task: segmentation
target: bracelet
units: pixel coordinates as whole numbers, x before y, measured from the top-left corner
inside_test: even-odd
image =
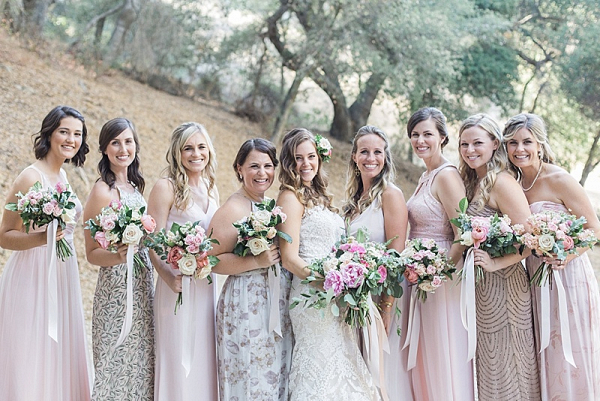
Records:
[[[383,306],[387,308],[391,308],[392,307],[392,303],[387,301],[381,301],[380,304],[380,306]]]

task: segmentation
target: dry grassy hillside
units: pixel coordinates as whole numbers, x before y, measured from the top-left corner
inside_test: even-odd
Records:
[[[103,123],[112,118],[121,116],[132,119],[140,135],[142,168],[148,185],[147,194],[165,166],[164,156],[171,130],[184,121],[196,121],[205,125],[213,140],[219,163],[217,184],[223,200],[239,187],[230,166],[240,144],[248,138],[266,136],[259,126],[234,116],[224,105],[208,101],[195,101],[171,96],[129,79],[117,72],[98,77],[83,68],[53,45],[33,51],[26,49],[19,41],[0,30],[0,139],[0,195],[4,200],[15,177],[25,167],[34,161],[32,150],[32,135],[38,130],[45,115],[56,105],[65,104],[77,108],[85,116],[89,133],[90,152],[84,169],[66,167],[71,183],[81,200],[85,201],[91,187],[97,176],[95,167],[99,159],[97,140],[99,131]],[[83,252],[83,231],[81,223],[76,232],[77,251],[80,265],[82,286],[87,322],[91,320],[91,308],[98,268],[86,262]],[[333,159],[327,167],[331,180],[331,188],[338,203],[342,198],[349,144],[332,141],[335,148]],[[421,170],[409,165],[400,169],[397,183],[407,195],[411,195]],[[0,274],[11,251],[0,249]],[[276,194],[275,184],[271,191],[271,197]]]

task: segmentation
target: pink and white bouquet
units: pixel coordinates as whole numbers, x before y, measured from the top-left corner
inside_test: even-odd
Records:
[[[123,204],[118,200],[112,200],[108,206],[104,207],[96,218],[88,220],[85,228],[90,230],[92,238],[103,248],[112,252],[116,252],[119,244],[122,243],[128,245],[139,245],[143,237],[154,232],[156,228],[156,223],[153,217],[145,213],[145,206],[132,208],[127,205]],[[137,252],[134,256],[134,267],[137,275],[144,264]]]
[[[468,206],[467,198],[463,198],[459,204],[459,216],[450,220],[451,223],[458,227],[460,238],[457,242],[468,247],[484,250],[493,258],[500,257],[505,255],[518,253],[520,244],[514,228],[508,215],[504,215],[500,217],[497,213],[487,217],[471,216],[466,213]],[[484,275],[482,269],[478,266],[477,273],[477,281]]]
[[[148,244],[154,251],[174,269],[179,270],[182,275],[191,277],[195,279],[207,279],[210,285],[212,283],[212,279],[210,275],[212,269],[219,261],[218,257],[208,255],[213,243],[218,243],[218,241],[206,235],[205,230],[200,226],[199,221],[194,222],[188,222],[182,225],[173,222],[170,230],[162,229],[152,236]],[[180,292],[175,307],[175,313],[177,313],[177,309],[182,303],[182,295]]]
[[[322,135],[318,134],[315,136],[315,140],[317,151],[321,158],[323,162],[328,162],[331,158],[333,148],[329,140],[325,138]]]
[[[544,211],[530,215],[527,221],[529,225],[530,231],[526,232],[523,226],[515,226],[522,244],[531,249],[534,254],[539,257],[546,256],[555,257],[563,262],[569,254],[577,254],[577,247],[593,247],[598,241],[593,230],[582,228],[587,221],[583,216],[579,218],[561,211]],[[539,267],[530,281],[541,287],[549,276],[550,266],[544,262]]]
[[[27,233],[31,227],[35,228],[50,224],[53,220],[57,220],[60,227],[64,229],[67,224],[75,224],[76,213],[75,206],[75,202],[76,196],[72,193],[69,185],[61,182],[57,183],[54,188],[42,188],[41,182],[37,181],[24,195],[20,191],[16,196],[19,200],[15,203],[9,203],[4,207],[8,210],[19,212]],[[64,238],[55,243],[58,257],[64,261],[73,254],[71,247]]]
[[[274,199],[268,200],[255,204],[257,210],[253,211],[250,215],[232,224],[238,230],[238,239],[233,251],[234,255],[245,256],[250,252],[252,255],[256,256],[269,249],[277,236],[291,243],[291,238],[288,234],[276,229],[277,225],[286,221],[287,217],[283,212],[280,206],[276,206],[276,202]]]
[[[309,307],[320,309],[330,306],[333,314],[339,317],[340,307],[344,310],[346,323],[353,327],[364,327],[370,319],[370,294],[379,295],[384,292],[395,297],[400,297],[402,293],[401,281],[403,268],[397,251],[387,249],[387,244],[372,242],[368,241],[368,237],[364,231],[359,230],[356,236],[344,236],[333,248],[331,253],[326,257],[315,260],[308,266],[312,273],[303,283],[322,282],[323,291],[310,287],[308,294],[302,294],[303,299],[294,299],[290,308],[297,306],[302,301]]]
[[[417,297],[425,302],[429,293],[434,293],[436,289],[442,286],[448,279],[452,280],[452,275],[456,270],[454,265],[447,255],[447,250],[443,248],[440,249],[437,244],[433,239],[425,238],[416,238],[406,241],[405,249],[400,254],[405,266],[404,275],[406,279],[409,283],[417,286]]]

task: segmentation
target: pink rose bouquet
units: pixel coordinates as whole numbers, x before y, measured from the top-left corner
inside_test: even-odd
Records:
[[[85,229],[89,229],[92,237],[102,248],[115,253],[120,242],[127,245],[138,245],[144,236],[154,233],[156,227],[156,223],[150,215],[144,214],[145,210],[145,206],[132,208],[123,204],[118,200],[112,200],[110,204],[102,209],[100,214],[93,219],[87,220]],[[134,256],[134,266],[136,277],[139,273],[141,268],[145,266],[137,252]]]
[[[304,299],[294,299],[290,308],[297,306],[302,301],[309,307],[320,309],[330,306],[334,315],[339,317],[340,307],[345,311],[345,322],[353,327],[364,327],[370,318],[370,294],[377,295],[384,293],[391,295],[397,298],[403,294],[401,285],[403,268],[399,255],[396,251],[387,249],[387,244],[368,241],[368,235],[360,229],[355,237],[350,236],[344,237],[334,246],[331,253],[326,257],[314,260],[308,267],[313,273],[302,283],[322,282],[324,291],[311,287],[308,294],[302,294]]]
[[[20,193],[16,194],[18,201],[15,203],[9,203],[4,207],[8,210],[19,212],[27,233],[31,227],[35,228],[50,224],[53,220],[57,220],[60,227],[64,229],[67,224],[75,224],[76,211],[75,208],[75,196],[71,191],[69,185],[61,182],[57,183],[55,187],[43,189],[40,182],[36,182],[25,194]],[[71,247],[64,237],[56,243],[57,256],[63,261],[73,255]]]
[[[206,235],[205,230],[199,225],[199,221],[196,222],[188,222],[182,225],[173,223],[169,231],[163,229],[152,236],[148,244],[154,251],[174,269],[179,270],[182,275],[191,277],[195,279],[207,279],[209,283],[213,283],[210,275],[212,269],[220,260],[214,256],[208,256],[208,251],[212,250],[212,244],[219,241]],[[182,303],[182,295],[180,292],[175,307],[175,315],[178,308]]]
[[[559,211],[543,211],[531,215],[528,219],[530,231],[526,232],[523,226],[515,227],[519,235],[519,239],[521,243],[531,249],[534,254],[539,257],[545,256],[554,257],[562,261],[566,260],[568,254],[577,254],[577,247],[593,247],[598,241],[593,230],[585,229],[583,227],[586,222],[585,217],[576,218],[576,216]],[[541,286],[549,278],[550,266],[545,262],[541,264],[532,277],[531,282]]]
[[[427,294],[435,292],[447,279],[452,279],[452,275],[456,270],[452,261],[448,259],[446,249],[440,249],[434,240],[426,238],[416,238],[407,241],[404,251],[400,255],[405,268],[404,273],[405,278],[409,283],[417,286],[417,295],[424,303],[427,298]]]

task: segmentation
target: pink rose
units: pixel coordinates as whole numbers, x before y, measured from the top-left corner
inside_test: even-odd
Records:
[[[49,203],[44,204],[42,208],[43,212],[47,215],[52,215],[52,214],[54,210],[54,204],[50,203],[52,202],[47,202]]]
[[[100,217],[100,226],[106,231],[110,231],[114,229],[115,227],[115,220],[116,216],[112,215],[108,215],[108,216],[105,215]]]
[[[189,253],[194,254],[198,252],[199,252],[199,246],[196,244],[191,244],[186,247],[186,251]]]
[[[481,243],[485,241],[487,239],[488,229],[487,227],[483,226],[479,226],[477,227],[473,227],[471,234],[472,239],[473,239],[475,249],[478,249]]]
[[[196,259],[197,265],[199,268],[202,268],[208,265],[209,263],[207,252],[206,251],[196,255]]]
[[[405,277],[409,283],[416,284],[418,281],[419,276],[418,275],[415,270],[411,269],[406,269],[404,273]]]
[[[109,241],[106,239],[105,234],[105,233],[101,231],[97,231],[94,237],[95,241],[100,245],[102,249],[107,249],[109,245]]]
[[[565,251],[567,251],[573,248],[574,246],[574,242],[572,238],[573,237],[567,236],[562,240],[563,246]]]
[[[183,256],[185,252],[182,248],[178,246],[173,246],[169,251],[167,257],[167,262],[175,269],[179,269],[179,267],[177,263]]]
[[[442,280],[440,276],[434,276],[432,281],[431,284],[436,288],[440,287],[442,284]]]
[[[156,224],[155,219],[151,216],[147,214],[146,214],[141,217],[141,222],[144,229],[147,233],[152,233],[154,232],[156,228]]]
[[[58,182],[55,187],[58,194],[61,194],[66,191],[66,185],[64,183],[60,182]]]
[[[344,286],[341,272],[337,270],[330,270],[326,275],[323,287],[326,291],[333,288],[334,295],[337,296],[343,291]]]
[[[385,266],[381,265],[380,265],[377,270],[381,277],[381,279],[377,282],[379,283],[384,283],[387,277],[387,270]]]
[[[112,209],[117,210],[121,209],[122,205],[120,201],[116,199],[114,200],[112,200],[109,205]]]

